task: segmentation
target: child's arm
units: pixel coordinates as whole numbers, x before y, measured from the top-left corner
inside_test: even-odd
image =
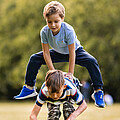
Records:
[[[46,64],[47,65],[49,70],[53,70],[54,68],[50,55],[49,49],[49,45],[47,44],[42,43],[43,54]]]
[[[75,64],[75,43],[68,45],[69,51],[69,67],[67,75],[71,78],[70,79],[72,78],[73,79],[74,68]]]
[[[87,103],[86,105],[85,99],[82,104],[72,113],[71,114],[67,120],[75,120],[75,118],[79,115],[87,108]]]
[[[35,104],[30,115],[30,120],[37,120],[37,117],[39,112],[41,108],[41,107],[36,104]]]

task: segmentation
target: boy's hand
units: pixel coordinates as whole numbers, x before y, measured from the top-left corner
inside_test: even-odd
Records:
[[[73,74],[69,72],[68,73],[64,73],[64,76],[69,78],[69,79],[73,80]]]
[[[81,114],[87,107],[87,105],[84,99],[83,102],[80,106],[79,104],[78,108],[72,113],[71,113],[67,120],[75,120],[75,118]]]

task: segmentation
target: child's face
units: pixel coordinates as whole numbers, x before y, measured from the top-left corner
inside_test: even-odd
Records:
[[[63,90],[67,87],[63,85],[60,90],[61,91],[52,93],[51,92],[50,93],[51,89],[48,89],[48,94],[49,92],[50,98],[51,98],[55,100],[57,100],[62,96],[63,92]]]
[[[46,21],[48,26],[52,31],[53,35],[57,35],[59,32],[61,27],[61,23],[64,21],[64,17],[62,18],[60,17],[58,13],[54,14],[53,14],[46,18]]]

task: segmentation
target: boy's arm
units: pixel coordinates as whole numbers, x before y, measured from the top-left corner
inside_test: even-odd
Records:
[[[69,51],[69,67],[67,75],[71,77],[70,80],[72,78],[73,79],[74,70],[75,62],[75,43],[68,45]]]
[[[71,112],[71,114],[67,120],[75,120],[75,118],[81,114],[87,107],[87,105],[84,99],[83,102],[72,114]]]
[[[43,54],[46,64],[47,65],[49,70],[53,70],[54,68],[50,55],[49,49],[49,45],[47,44],[42,43]]]
[[[37,120],[37,117],[39,112],[41,108],[41,107],[36,104],[35,104],[30,115],[30,120]]]

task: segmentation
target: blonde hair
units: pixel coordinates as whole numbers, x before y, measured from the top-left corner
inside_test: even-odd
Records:
[[[48,88],[49,89],[50,88],[51,89],[51,93],[58,92],[59,92],[61,88],[64,84],[65,80],[64,82],[64,76],[62,71],[60,70],[50,70],[46,73],[45,82],[46,80],[46,85]]]
[[[44,7],[43,15],[46,20],[46,17],[48,17],[53,14],[58,13],[61,18],[65,17],[65,8],[64,7],[60,2],[56,1],[53,1],[49,3]]]

